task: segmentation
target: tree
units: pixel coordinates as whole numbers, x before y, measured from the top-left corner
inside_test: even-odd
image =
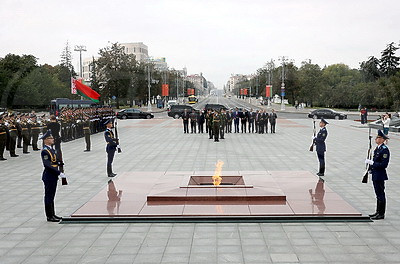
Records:
[[[322,90],[322,86],[321,82],[322,80],[321,76],[322,76],[321,68],[316,64],[312,64],[310,60],[309,62],[304,61],[298,72],[299,84],[300,88],[299,95],[299,102],[305,102],[307,106],[312,106],[315,104],[321,104],[320,97]]]
[[[379,67],[380,67],[380,60],[373,56],[370,56],[368,60],[361,63],[360,66],[360,70],[362,74],[364,81],[368,82],[373,81],[375,81],[381,77],[382,73]]]
[[[0,60],[0,93],[1,99],[0,101],[2,106],[12,107],[14,103],[14,96],[18,93],[18,89],[23,78],[29,74],[33,70],[38,67],[37,62],[37,58],[32,55],[22,55],[22,56],[11,54],[7,54],[4,58]]]
[[[76,77],[76,73],[72,64],[72,54],[70,48],[69,43],[67,42],[65,47],[62,52],[61,57],[60,63],[58,67],[58,79],[66,85],[70,85],[71,79],[71,77]]]
[[[396,50],[399,48],[395,46],[394,42],[391,43],[386,46],[386,49],[381,52],[381,56],[380,63],[381,69],[385,76],[391,76],[395,74],[400,69],[398,69],[400,57],[395,56]]]
[[[117,43],[113,43],[112,45],[99,50],[98,69],[98,81],[102,84],[102,88],[100,92],[101,96],[108,101],[110,98],[115,96],[116,100],[116,107],[119,108],[120,102],[120,98],[127,98],[129,87],[131,86],[134,79],[134,75],[136,66],[136,62],[135,55],[125,53],[124,48]]]

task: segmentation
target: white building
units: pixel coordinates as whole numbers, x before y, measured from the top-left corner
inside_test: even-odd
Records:
[[[136,56],[136,60],[140,62],[143,62],[148,61],[149,57],[148,53],[148,49],[147,45],[146,45],[141,42],[136,42],[134,43],[120,43],[119,45],[123,47],[124,47],[126,55],[127,54],[133,54]]]
[[[236,85],[242,81],[247,79],[247,76],[242,74],[232,74],[227,83],[227,87],[226,85],[227,91],[225,92],[232,92],[236,87]]]
[[[196,74],[188,75],[186,78],[186,80],[192,82],[194,85],[195,90],[196,88],[196,94],[201,95],[209,94],[208,93],[207,85],[207,81],[203,76],[201,72],[200,74]]]

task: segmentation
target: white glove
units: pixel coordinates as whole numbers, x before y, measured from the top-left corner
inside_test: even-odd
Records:
[[[374,162],[372,161],[374,160],[366,159],[365,162],[365,164],[373,165]]]
[[[60,177],[62,178],[66,178],[67,177],[64,173],[60,173]]]
[[[117,145],[117,148],[120,148],[120,145]]]
[[[314,136],[312,136],[312,140],[316,139],[316,137]]]

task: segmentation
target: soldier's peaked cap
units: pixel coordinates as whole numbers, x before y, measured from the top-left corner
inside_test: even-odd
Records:
[[[52,137],[52,134],[50,128],[46,133],[41,136],[40,139],[44,140],[49,137]]]
[[[388,139],[390,138],[381,131],[383,130],[378,130],[378,137],[381,137],[386,140],[387,139]]]
[[[112,124],[113,123],[113,119],[111,118],[107,120],[107,122],[106,120],[104,124],[106,125],[110,123]]]
[[[321,118],[321,122],[325,123],[326,124],[330,124],[323,118]]]

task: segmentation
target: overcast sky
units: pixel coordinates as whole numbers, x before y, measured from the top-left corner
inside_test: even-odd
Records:
[[[344,63],[353,68],[358,68],[360,62],[372,55],[380,57],[380,52],[391,42],[400,43],[400,0],[363,0],[357,1],[347,0],[321,1],[313,0],[215,0],[144,0],[140,1],[132,0],[70,0],[66,1],[54,0],[0,0],[0,58],[9,53],[35,55],[41,64],[47,63],[53,65],[59,64],[60,55],[68,40],[72,48],[76,45],[84,45],[88,48],[83,57],[96,56],[99,49],[107,46],[109,42],[142,42],[149,47],[149,56],[166,57],[169,67],[180,69],[186,66],[189,74],[202,72],[206,79],[213,82],[218,88],[222,88],[231,74],[252,74],[272,58],[277,64],[279,56],[287,56],[299,66],[302,61],[310,59],[321,66],[337,63]],[[79,54],[73,51],[74,67],[78,67]]]

